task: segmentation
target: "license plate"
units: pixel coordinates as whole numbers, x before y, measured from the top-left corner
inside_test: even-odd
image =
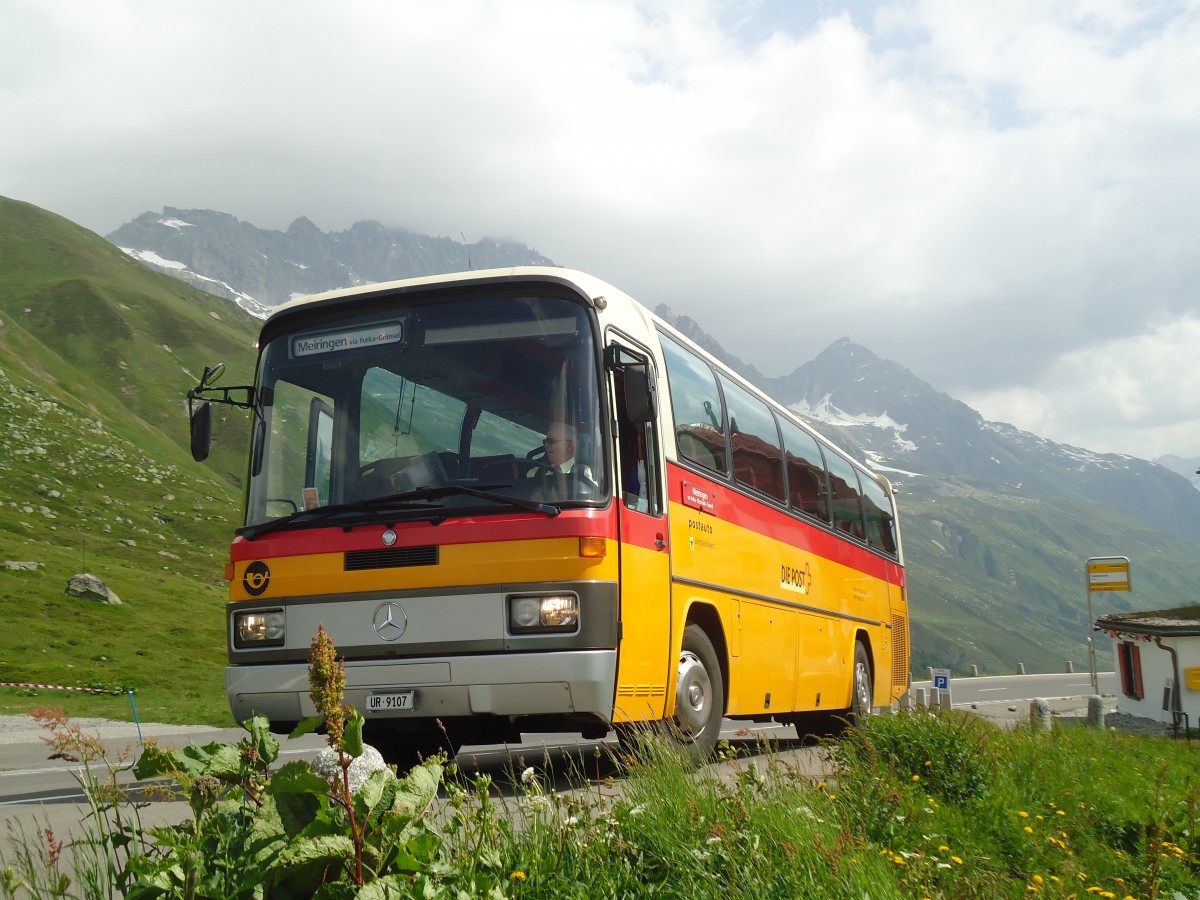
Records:
[[[409,710],[415,709],[415,690],[388,693],[374,693],[367,696],[367,712],[375,712]]]

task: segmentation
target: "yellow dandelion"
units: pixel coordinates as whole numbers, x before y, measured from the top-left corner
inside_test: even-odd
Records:
[[[1022,810],[1018,812],[1018,816],[1022,818],[1028,818],[1030,814],[1026,811]]]
[[[912,781],[915,782],[919,782],[920,780],[920,775],[915,773],[912,777]]]
[[[949,850],[948,846],[944,844],[938,846],[938,851],[941,852],[945,852]]]
[[[1040,889],[1036,886],[1031,884],[1027,886],[1027,893],[1037,893]]]
[[[924,763],[924,767],[929,769],[932,765],[932,761],[927,759]]]
[[[514,870],[516,871],[511,872],[509,876],[510,881],[525,881],[527,877],[523,871],[519,870]]]
[[[1092,894],[1100,893],[1102,890],[1102,888],[1098,886],[1089,886],[1086,890],[1087,893]]]
[[[1116,896],[1114,892],[1108,891],[1101,891],[1099,894],[1100,897],[1105,898],[1115,898]]]
[[[1063,816],[1067,815],[1065,814],[1067,813],[1063,810],[1056,810],[1056,815]]]
[[[963,865],[963,860],[957,856],[952,856],[951,858],[953,862],[959,865]]]
[[[1023,830],[1027,833],[1033,834],[1033,828],[1030,826],[1024,826]]]
[[[1033,875],[1031,880],[1037,885],[1041,885],[1045,882],[1042,876],[1038,874]]]
[[[1050,880],[1056,883],[1060,883],[1060,879],[1056,876],[1051,874],[1050,879]]]

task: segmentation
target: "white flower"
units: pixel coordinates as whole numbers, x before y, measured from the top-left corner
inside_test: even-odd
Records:
[[[523,771],[521,775],[521,783],[525,785],[530,785],[535,783],[536,779],[536,773],[534,767],[530,766]]]

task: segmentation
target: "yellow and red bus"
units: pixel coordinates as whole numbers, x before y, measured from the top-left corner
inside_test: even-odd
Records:
[[[909,685],[908,612],[895,500],[891,486],[626,294],[589,275],[565,269],[530,267],[420,278],[332,292],[284,303],[262,325],[254,385],[215,388],[215,366],[193,391],[193,454],[207,455],[212,401],[246,406],[252,422],[244,517],[230,550],[226,690],[236,720],[264,713],[280,731],[316,713],[308,694],[307,654],[321,625],[346,663],[346,701],[365,715],[368,740],[381,747],[433,748],[519,740],[523,732],[577,732],[590,739],[659,722],[699,759],[712,754],[723,718],[798,723],[860,716],[900,698]]]

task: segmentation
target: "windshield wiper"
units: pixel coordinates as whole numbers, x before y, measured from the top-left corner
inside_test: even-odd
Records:
[[[512,486],[508,484],[499,484],[476,487],[450,484],[438,487],[420,487],[404,492],[363,501],[364,505],[371,507],[388,505],[413,501],[433,501],[454,495],[464,495],[477,497],[501,504],[529,511],[542,513],[550,517],[556,516],[562,511],[554,505],[497,493],[491,489]]]
[[[241,528],[238,533],[247,540],[297,524],[307,524],[354,513],[378,512],[390,509],[405,509],[429,513],[444,514],[446,509],[431,502],[452,495],[469,495],[500,504],[553,517],[559,515],[560,509],[553,505],[500,494],[488,489],[510,486],[505,483],[478,488],[459,485],[450,485],[439,487],[422,487],[400,493],[347,503],[324,506],[309,510],[301,510],[288,516]]]

